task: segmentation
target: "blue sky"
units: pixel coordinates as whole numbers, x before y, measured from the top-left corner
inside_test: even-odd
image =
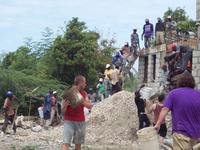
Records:
[[[30,37],[34,40],[39,40],[41,37],[41,32],[47,27],[51,28],[56,34],[59,28],[59,27],[63,27],[65,21],[67,22],[73,17],[79,17],[81,21],[86,22],[89,29],[99,31],[103,37],[108,38],[114,37],[117,41],[116,46],[121,47],[124,42],[130,40],[130,35],[132,31],[133,27],[138,28],[140,34],[145,18],[149,18],[151,22],[155,24],[157,17],[163,15],[164,11],[166,11],[168,7],[174,8],[179,7],[184,7],[191,19],[196,19],[196,0],[72,0],[4,0],[0,0],[0,11],[1,9],[0,18],[0,52],[4,52],[13,51],[17,49],[20,45],[23,45],[24,40],[26,37]]]

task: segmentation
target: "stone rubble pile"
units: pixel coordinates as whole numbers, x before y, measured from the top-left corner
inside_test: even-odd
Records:
[[[138,121],[137,110],[136,106],[134,102],[134,94],[131,93],[126,91],[122,91],[118,93],[117,93],[110,97],[95,105],[92,110],[91,114],[88,116],[87,121],[86,143],[89,144],[94,144],[103,145],[101,144],[110,145],[129,145],[133,143],[136,139],[136,132],[138,128]]]

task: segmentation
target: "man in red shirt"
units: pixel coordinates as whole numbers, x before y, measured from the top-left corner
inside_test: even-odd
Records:
[[[85,140],[85,128],[86,128],[84,112],[84,107],[91,109],[92,107],[92,105],[85,90],[84,90],[86,86],[86,80],[84,76],[80,75],[77,75],[74,80],[74,84],[80,93],[83,97],[83,99],[82,103],[77,106],[78,107],[72,108],[69,104],[69,103],[66,98],[62,100],[62,105],[61,109],[64,114],[64,133],[63,146],[63,150],[69,150],[69,147],[72,140],[75,145],[75,150],[81,150],[81,144],[84,144]]]
[[[14,104],[12,104],[14,99],[16,99],[16,98],[11,91],[9,91],[6,93],[6,97],[3,108],[5,117],[4,123],[2,129],[3,132],[6,133],[7,126],[10,124],[13,124],[13,128],[12,126],[14,133],[16,133],[16,126],[14,120],[15,112],[12,106]]]

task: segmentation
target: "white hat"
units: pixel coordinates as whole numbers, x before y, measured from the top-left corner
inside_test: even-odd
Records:
[[[106,69],[108,69],[111,65],[110,64],[106,64]]]
[[[103,82],[103,78],[101,78],[100,77],[99,82]]]
[[[57,94],[57,91],[54,91],[53,94]]]
[[[166,17],[169,19],[172,17],[170,16]]]

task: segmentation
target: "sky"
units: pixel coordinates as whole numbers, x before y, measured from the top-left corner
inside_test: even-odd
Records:
[[[64,22],[68,22],[72,17],[78,17],[82,21],[86,22],[86,24],[90,30],[94,30],[98,32],[105,38],[115,38],[117,42],[115,46],[120,47],[127,41],[130,42],[130,35],[133,28],[137,28],[140,35],[141,33],[145,18],[149,18],[151,23],[156,24],[156,17],[162,17],[164,12],[170,7],[174,9],[174,8],[179,7],[184,7],[186,11],[190,18],[195,19],[196,17],[196,0],[0,0],[0,53],[6,53],[10,51],[14,51],[20,46],[24,44],[25,38],[31,38],[36,41],[42,38],[41,32],[47,27],[51,28],[55,34],[59,34],[59,29],[65,26]]]

